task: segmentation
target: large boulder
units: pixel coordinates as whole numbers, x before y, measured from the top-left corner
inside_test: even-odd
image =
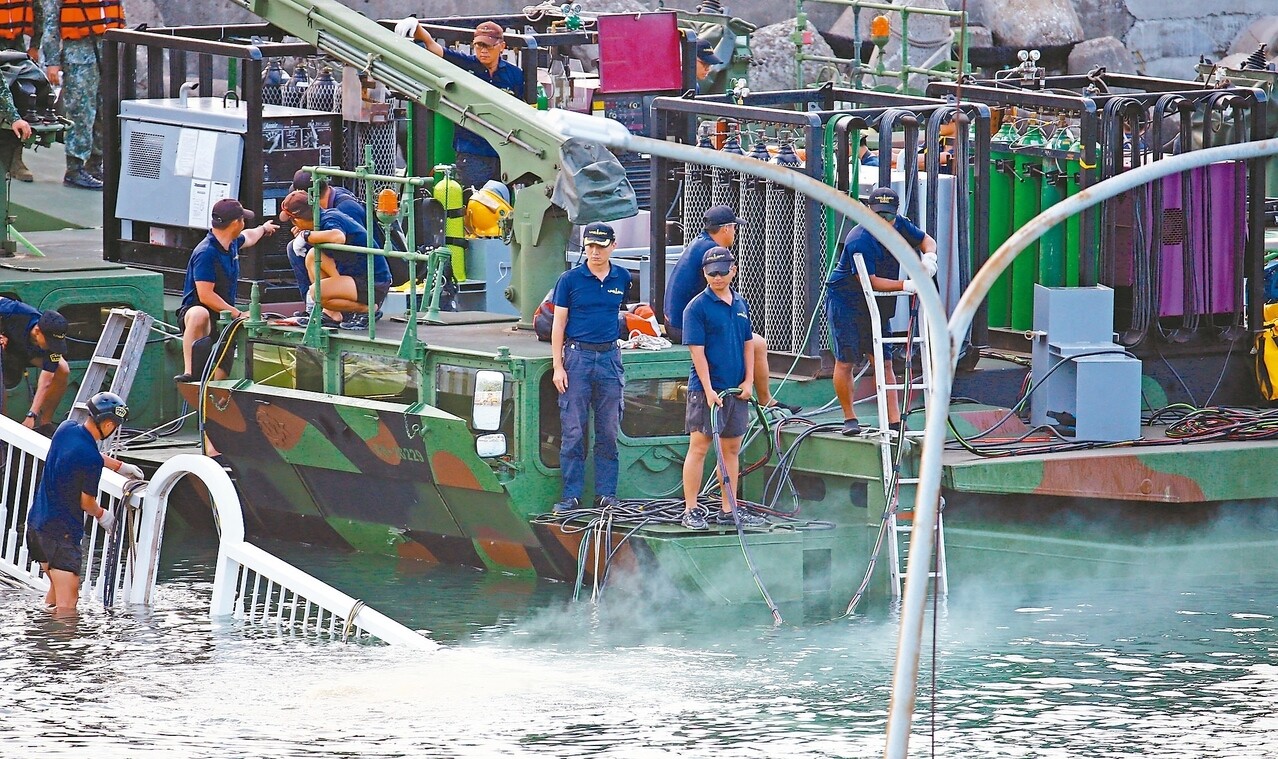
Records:
[[[797,27],[796,18],[760,28],[752,34],[750,46],[753,59],[749,68],[749,84],[752,91],[783,90],[794,89],[798,86],[795,44],[793,38]],[[832,56],[833,51],[813,25],[809,22],[806,28],[811,34],[811,44],[803,46],[805,54]],[[807,60],[803,65],[804,85],[818,81],[822,69],[830,64]],[[847,75],[847,67],[841,67],[841,73]]]
[[[1098,67],[1104,67],[1108,73],[1136,74],[1137,70],[1135,59],[1121,42],[1113,37],[1103,37],[1078,43],[1071,51],[1068,58],[1067,73],[1071,75],[1082,75]]]
[[[984,0],[984,21],[991,28],[996,44],[1027,49],[1069,45],[1083,40],[1084,36],[1079,17],[1069,0]]]
[[[1107,36],[1123,40],[1136,19],[1129,10],[1126,0],[1074,0],[1074,8],[1080,20],[1084,39],[1102,38]]]

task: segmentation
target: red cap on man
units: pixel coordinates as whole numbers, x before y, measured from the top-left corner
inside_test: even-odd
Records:
[[[481,23],[475,28],[474,37],[474,42],[482,42],[491,45],[496,45],[504,41],[504,29],[498,23],[491,21],[486,21]]]

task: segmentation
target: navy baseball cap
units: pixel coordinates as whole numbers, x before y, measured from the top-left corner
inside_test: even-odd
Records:
[[[739,225],[744,225],[746,221],[736,216],[735,211],[727,205],[715,205],[706,210],[703,216],[703,220],[706,227],[717,227],[735,223]]]
[[[612,244],[616,238],[614,230],[610,225],[600,222],[595,222],[587,225],[583,230],[583,245],[591,245],[606,246]]]
[[[59,356],[65,355],[67,349],[66,342],[66,337],[69,326],[67,319],[56,310],[46,310],[41,315],[37,324],[46,340],[48,353]]]
[[[697,58],[703,63],[710,65],[719,65],[724,62],[714,52],[713,44],[707,39],[698,39],[697,44]]]
[[[871,191],[865,202],[874,212],[890,211],[896,213],[899,207],[899,197],[897,193],[889,187],[877,187]]]
[[[244,208],[237,199],[225,198],[216,202],[212,208],[211,217],[214,227],[224,227],[236,220],[243,219],[247,225],[255,219],[255,213]]]
[[[708,274],[724,274],[728,273],[735,262],[735,259],[731,251],[726,248],[720,246],[716,246],[707,251],[703,259],[703,271]]]
[[[312,187],[313,183],[313,177],[310,171],[303,170],[299,170],[293,175],[292,186],[293,190],[309,191]],[[321,190],[327,187],[328,183],[325,177],[321,177],[320,182],[320,186]]]

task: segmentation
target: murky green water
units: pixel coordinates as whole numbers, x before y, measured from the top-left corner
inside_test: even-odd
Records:
[[[106,613],[89,605],[75,624],[50,620],[29,591],[0,587],[0,756],[327,756],[856,757],[881,755],[896,617],[882,602],[858,620],[771,628],[766,609],[706,609],[664,594],[615,592],[600,606],[567,603],[568,586],[494,574],[273,545],[288,558],[358,596],[381,610],[426,629],[446,646],[427,656],[292,638],[208,620],[212,552],[205,546],[170,546],[156,608]],[[1243,579],[1168,576],[1062,578],[952,577],[953,591],[935,619],[935,667],[925,659],[912,755],[966,757],[1257,757],[1278,755],[1278,572],[1264,571]]]

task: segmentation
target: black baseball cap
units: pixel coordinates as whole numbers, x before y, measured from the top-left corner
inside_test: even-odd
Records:
[[[69,325],[67,319],[56,310],[46,310],[41,315],[37,324],[45,338],[48,352],[52,355],[65,355],[67,349],[66,338]]]
[[[296,172],[293,177],[292,184],[292,188],[295,190],[309,191],[312,187],[313,183],[313,178],[312,173],[303,169]],[[320,177],[320,189],[322,190],[329,185],[325,177]]]
[[[606,246],[612,244],[616,238],[614,230],[610,225],[600,222],[594,222],[585,226],[582,237],[583,241],[583,245],[591,245]]]
[[[706,227],[717,227],[735,223],[739,225],[744,225],[746,221],[736,216],[735,211],[727,205],[717,205],[711,207],[706,210],[703,216],[703,220]]]
[[[735,258],[730,250],[719,245],[708,250],[703,259],[703,271],[708,274],[724,274],[728,273],[735,262]]]
[[[715,54],[712,43],[707,39],[698,39],[697,44],[697,56],[700,61],[708,65],[719,65],[724,62]]]
[[[214,203],[211,215],[213,226],[218,227],[224,227],[237,220],[242,218],[246,224],[251,223],[255,218],[255,213],[244,208],[237,199],[225,198]]]

